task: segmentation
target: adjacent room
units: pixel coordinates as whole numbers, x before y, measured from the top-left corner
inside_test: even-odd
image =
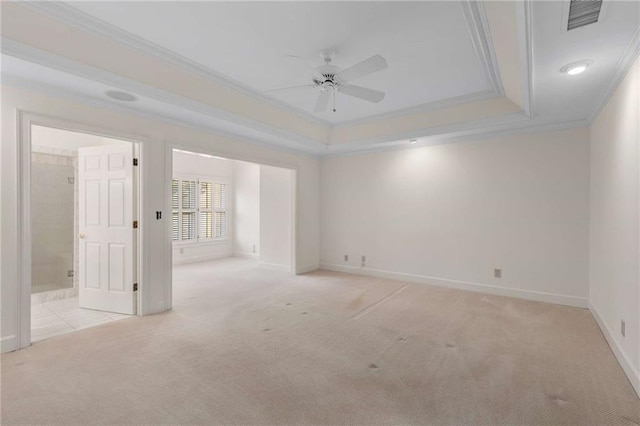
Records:
[[[1,2],[0,297],[1,396],[0,421],[3,425],[157,425],[537,425],[640,426],[640,1],[616,0],[230,1],[7,1]]]
[[[263,274],[269,274],[270,269],[291,273],[295,263],[293,245],[295,229],[294,223],[294,192],[295,172],[289,169],[224,158],[212,155],[173,149],[173,176],[171,188],[172,216],[173,302],[174,306],[184,299],[197,295],[201,291],[202,280],[193,277],[194,270],[211,277],[223,276],[225,271],[232,270],[234,274],[241,275],[251,270],[261,269]]]

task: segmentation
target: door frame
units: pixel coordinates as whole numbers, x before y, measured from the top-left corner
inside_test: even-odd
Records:
[[[17,227],[18,239],[17,262],[18,279],[17,342],[17,350],[31,345],[31,246],[32,242],[31,227],[31,155],[32,149],[31,126],[35,125],[117,139],[133,143],[139,160],[138,171],[134,170],[134,200],[136,204],[133,211],[140,223],[134,244],[136,252],[135,266],[137,273],[138,291],[136,303],[136,315],[140,316],[144,290],[144,274],[145,270],[144,253],[144,218],[148,209],[145,198],[148,171],[144,159],[148,146],[149,139],[142,136],[128,134],[114,130],[81,123],[28,111],[17,110],[17,186]]]
[[[283,168],[289,170],[292,174],[292,205],[291,242],[290,273],[297,274],[307,271],[299,271],[297,263],[298,210],[298,200],[297,193],[299,174],[299,167],[295,163],[267,160],[249,155],[239,155],[216,149],[215,146],[190,145],[169,140],[165,140],[165,171],[167,179],[165,186],[166,211],[170,213],[172,209],[171,201],[172,197],[172,189],[171,185],[173,177],[173,150],[180,150],[219,157],[230,160],[242,161],[256,164]],[[171,277],[170,294],[166,296],[170,307],[172,303],[173,284],[172,280],[173,258],[173,241],[168,237],[167,256],[165,263],[165,272],[166,276]],[[170,219],[167,222],[167,235],[172,235],[172,225]]]

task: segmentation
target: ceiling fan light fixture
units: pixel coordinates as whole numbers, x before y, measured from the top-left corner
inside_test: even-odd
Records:
[[[581,60],[583,61],[574,62],[566,65],[560,69],[560,72],[565,73],[569,75],[577,75],[582,73],[594,62],[591,60]]]

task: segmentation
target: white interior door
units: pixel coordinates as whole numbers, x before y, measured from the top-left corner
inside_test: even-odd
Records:
[[[134,210],[133,144],[122,144],[80,148],[78,152],[79,205],[78,209],[79,221],[79,307],[127,314],[135,314],[136,305],[134,288],[135,276],[135,231],[133,226]]]

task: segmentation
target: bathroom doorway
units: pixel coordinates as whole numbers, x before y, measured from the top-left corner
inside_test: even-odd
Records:
[[[31,242],[31,341],[33,342],[136,315],[137,265],[137,189],[138,179],[136,167],[138,143],[85,133],[32,124],[30,130],[31,139],[29,192]]]

